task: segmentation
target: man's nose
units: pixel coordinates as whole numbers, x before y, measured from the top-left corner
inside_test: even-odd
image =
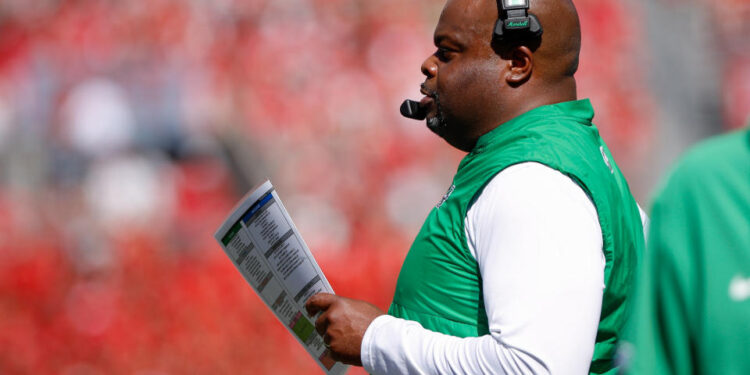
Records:
[[[437,58],[433,55],[429,55],[423,62],[421,66],[421,71],[428,79],[436,76],[437,72],[437,64],[435,60]]]

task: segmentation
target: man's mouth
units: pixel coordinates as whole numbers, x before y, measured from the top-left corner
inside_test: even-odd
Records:
[[[425,83],[421,83],[423,84],[420,84],[420,92],[427,97],[433,97],[436,95],[436,91],[428,88],[427,87]]]
[[[420,92],[425,95],[420,101],[420,106],[423,110],[427,111],[426,120],[427,127],[433,132],[441,136],[444,134],[447,128],[444,117],[442,113],[440,99],[437,92],[426,87],[426,86],[423,82],[420,87]]]
[[[420,107],[426,109],[433,105],[434,99],[430,96],[424,96],[420,101]]]
[[[424,96],[420,101],[420,107],[427,111],[427,118],[435,117],[436,113],[435,98],[437,97],[437,93],[435,91],[428,89],[423,82],[420,86],[420,91]]]

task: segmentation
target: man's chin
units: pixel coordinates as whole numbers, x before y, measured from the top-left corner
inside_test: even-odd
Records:
[[[445,129],[444,123],[436,116],[432,115],[434,116],[428,116],[426,119],[426,123],[428,128],[434,133],[442,137],[444,133]]]
[[[453,147],[466,152],[470,152],[473,148],[476,142],[477,141],[470,141],[450,132],[449,129],[448,124],[437,116],[433,116],[426,118],[427,126],[432,132],[440,137]]]

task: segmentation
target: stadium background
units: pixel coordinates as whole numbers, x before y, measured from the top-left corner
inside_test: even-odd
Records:
[[[397,108],[404,97],[418,98],[421,60],[433,51],[431,34],[443,3],[438,0],[161,0],[139,1],[89,0],[1,0],[0,5],[0,374],[135,374],[316,373],[315,365],[257,298],[214,241],[211,235],[240,196],[267,177],[272,180],[337,293],[368,300],[386,309],[402,259],[425,214],[445,192],[461,155],[417,123],[399,117]],[[666,167],[686,147],[702,137],[742,126],[750,112],[750,1],[578,0],[584,39],[579,76],[579,97],[590,97],[597,111],[595,120],[643,206]]]

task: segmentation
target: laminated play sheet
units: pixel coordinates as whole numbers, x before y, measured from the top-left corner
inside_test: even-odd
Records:
[[[304,305],[308,298],[319,292],[333,293],[332,289],[280,200],[270,181],[266,181],[243,198],[220,227],[214,236],[240,273],[272,312],[307,351],[326,374],[344,374],[349,366],[332,360],[322,338],[314,329],[314,318],[307,315]]]

